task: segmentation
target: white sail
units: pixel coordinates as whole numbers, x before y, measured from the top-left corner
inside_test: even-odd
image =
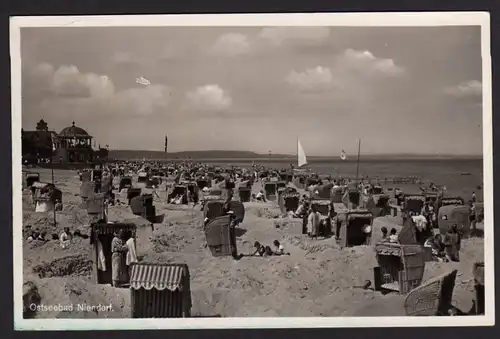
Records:
[[[306,155],[302,146],[299,139],[298,141],[297,139],[297,148],[298,162],[298,166],[299,168],[307,164],[307,160]]]

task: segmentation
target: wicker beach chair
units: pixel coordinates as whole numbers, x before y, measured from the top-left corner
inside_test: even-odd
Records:
[[[457,274],[457,270],[452,271],[431,279],[421,285],[410,292],[407,296],[404,303],[406,315],[409,316],[445,316],[449,315],[449,310],[453,308],[452,303],[452,296],[455,285],[455,281]]]

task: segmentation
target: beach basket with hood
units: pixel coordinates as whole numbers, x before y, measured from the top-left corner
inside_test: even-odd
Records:
[[[251,189],[246,187],[239,187],[238,191],[239,195],[239,198],[241,202],[249,202],[251,199]]]
[[[414,194],[416,195],[405,195],[404,198],[403,207],[403,211],[407,216],[410,212],[417,215],[420,215],[426,200],[426,198],[424,195],[420,195]]]
[[[398,233],[398,243],[383,242],[376,244],[375,249],[378,266],[374,268],[375,291],[395,291],[404,294],[417,287],[421,284],[425,269],[425,262],[428,261],[426,250],[418,241],[417,230],[411,218],[409,218],[404,221],[403,229]]]
[[[435,209],[438,210],[439,210],[440,207],[445,206],[454,205],[458,206],[466,204],[465,203],[464,199],[461,197],[442,197],[436,201],[437,208]]]
[[[333,186],[331,192],[331,201],[334,203],[341,203],[344,201],[342,201],[344,194],[344,187],[340,186]]]
[[[205,228],[205,235],[208,247],[213,257],[230,256],[235,257],[237,254],[237,250],[235,230],[231,225],[231,217],[228,215],[215,218],[209,221]]]
[[[282,213],[286,213],[291,211],[294,212],[298,209],[300,200],[300,194],[295,190],[291,190],[287,189],[280,194],[279,203],[280,209]]]
[[[320,199],[326,199],[331,200],[331,191],[334,185],[333,183],[328,183],[316,187],[315,190],[315,192],[313,192],[314,196],[315,196]],[[316,193],[317,191],[317,195]]]
[[[273,201],[277,199],[277,187],[276,182],[267,182],[265,183],[264,184],[264,188],[265,196],[267,200]]]
[[[24,180],[25,186],[28,188],[32,186],[34,182],[39,182],[40,180],[40,175],[39,173],[27,172],[29,173],[25,173]]]
[[[181,203],[184,204],[188,204],[189,200],[188,196],[189,190],[187,185],[183,184],[178,184],[173,187],[171,191],[168,195],[168,201],[170,204],[170,200],[176,197],[177,196],[182,196],[182,199]]]
[[[397,292],[401,294],[405,294],[420,285],[422,281],[425,268],[425,257],[423,247],[419,244],[408,245],[397,243],[382,242],[375,245],[375,249],[378,266],[374,268],[374,283],[376,291],[388,291]]]
[[[125,188],[131,188],[133,183],[132,178],[128,176],[125,176],[120,179],[119,187],[119,191],[121,191]]]
[[[457,205],[447,205],[440,208],[438,212],[438,224],[440,233],[444,235],[446,233],[450,230],[452,225],[456,223],[458,231],[463,238],[469,235],[470,230],[469,211],[469,207],[464,205],[461,206]]]
[[[56,200],[62,203],[62,191],[56,188],[55,185],[50,183],[34,182],[30,188],[33,193],[33,201],[35,205],[35,212],[45,212],[52,211],[55,207]]]
[[[137,181],[140,183],[146,183],[149,178],[149,177],[147,172],[140,172],[138,173],[138,177]]]
[[[190,274],[187,264],[173,264],[138,262],[130,265],[131,314],[132,318],[181,318],[190,317],[192,304],[190,282]]]
[[[197,179],[196,181],[197,187],[201,190],[206,187],[210,188],[212,186],[211,183],[211,179],[207,179],[209,178],[205,179]]]
[[[224,208],[224,201],[222,200],[207,200],[204,205],[203,212],[204,219],[208,218],[209,220],[225,215]]]
[[[92,181],[101,180],[102,178],[103,171],[100,169],[93,169],[95,170],[91,170],[90,175],[90,180]]]
[[[330,199],[311,199],[310,201],[310,205],[311,207],[315,207],[317,212],[318,212],[322,215],[321,216],[325,218],[329,216],[330,207],[331,203]]]
[[[427,203],[428,202],[433,205],[435,205],[439,198],[439,194],[436,192],[425,192],[424,195]]]
[[[351,185],[351,186],[346,188],[343,195],[342,200],[345,206],[349,209],[356,209],[360,207],[361,201],[361,194],[360,192],[355,185]]]
[[[244,221],[245,213],[245,208],[243,204],[239,201],[231,200],[228,204],[228,209],[233,212],[235,218],[235,222],[237,223],[241,223]]]
[[[415,288],[409,292],[405,299],[404,305],[407,316],[449,316],[449,310],[453,309],[452,302],[453,291],[455,286],[455,282],[457,274],[457,269],[451,271],[431,279],[425,282],[421,285]]]
[[[130,205],[131,201],[133,198],[141,195],[142,190],[141,188],[137,188],[130,187],[127,191],[127,197],[129,205]]]
[[[103,220],[107,221],[107,214],[106,197],[106,193],[93,193],[86,201],[86,207],[88,215],[95,221],[99,220]]]
[[[341,248],[354,246],[369,245],[371,241],[372,232],[373,216],[368,210],[354,210],[339,211],[337,217],[336,232],[337,242]]]
[[[128,237],[136,238],[136,233],[137,225],[133,223],[124,223],[116,222],[118,223],[98,222],[91,224],[91,231],[90,242],[93,248],[93,259],[94,263],[93,272],[93,279],[98,284],[112,284],[112,262],[111,243],[115,232],[124,231],[126,236],[125,243]]]
[[[83,181],[80,186],[80,195],[83,201],[84,201],[89,197],[93,195],[95,190],[95,182],[93,181]]]
[[[276,185],[277,189],[284,188],[288,187],[287,186],[287,182],[282,180],[274,182],[276,183]]]
[[[142,194],[144,195],[137,196],[131,199],[130,206],[133,214],[140,216],[146,219],[151,222],[155,222],[156,212],[155,207],[153,204],[153,198],[152,194]]]

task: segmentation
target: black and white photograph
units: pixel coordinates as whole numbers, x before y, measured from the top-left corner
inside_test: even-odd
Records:
[[[489,15],[484,13],[405,13],[129,16],[77,17],[13,17],[11,23],[14,276],[15,328],[20,330],[45,329],[222,328],[288,327],[481,326],[494,325],[492,114]]]

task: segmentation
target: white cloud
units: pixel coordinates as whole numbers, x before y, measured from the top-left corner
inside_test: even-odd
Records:
[[[232,100],[228,93],[225,92],[220,86],[215,84],[212,84],[199,87],[195,90],[191,92],[187,93],[186,97],[194,109],[201,110],[219,111],[224,110],[228,108],[232,105]]]
[[[229,56],[237,56],[246,54],[250,52],[251,46],[249,39],[245,35],[237,33],[229,33],[222,35],[217,39],[212,47],[211,52],[216,55]]]
[[[326,42],[330,37],[330,27],[266,27],[261,30],[259,37],[275,46],[280,46],[286,44],[307,44],[318,45]]]
[[[286,77],[286,81],[291,85],[296,88],[302,91],[318,90],[325,89],[331,86],[333,81],[333,77],[332,73],[330,69],[325,67],[318,66],[315,68],[308,69],[302,72],[298,72],[294,70]]]
[[[32,72],[40,77],[43,75],[44,82],[36,81],[35,85],[48,87],[53,94],[41,98],[45,109],[49,109],[51,104],[56,108],[68,110],[72,106],[72,112],[67,112],[76,115],[85,115],[92,111],[102,114],[124,116],[149,115],[155,113],[168,106],[170,102],[170,89],[163,85],[151,85],[138,88],[131,88],[120,91],[116,91],[111,79],[105,75],[99,75],[92,73],[81,73],[76,66],[62,66],[56,70],[49,64],[39,64]]]
[[[457,97],[477,97],[482,95],[482,82],[475,80],[471,80],[473,81],[464,82],[458,85],[445,88],[445,93]]]
[[[378,58],[374,56],[371,52],[367,51],[359,51],[351,49],[347,49],[340,60],[347,69],[363,71],[368,72],[373,72],[380,73],[385,75],[394,76],[402,75],[404,73],[404,69],[401,67],[396,65],[392,59],[382,58]]]
[[[51,92],[57,96],[66,97],[91,97],[104,98],[112,96],[115,91],[113,83],[106,75],[99,75],[92,73],[81,73],[76,66],[62,66],[56,70],[51,64],[43,63],[36,66],[33,74],[45,83],[44,87],[49,88]]]

